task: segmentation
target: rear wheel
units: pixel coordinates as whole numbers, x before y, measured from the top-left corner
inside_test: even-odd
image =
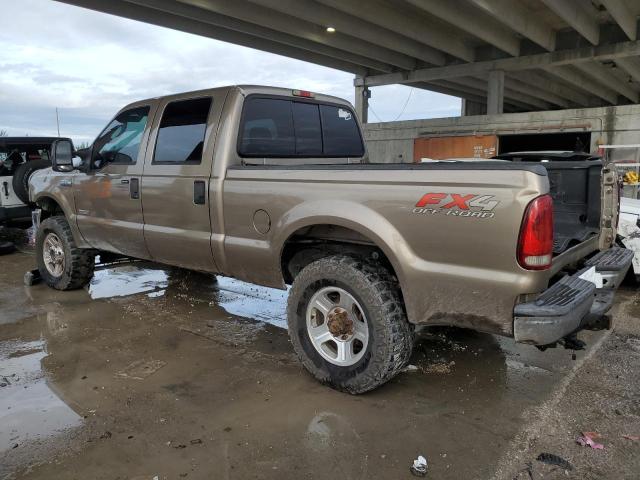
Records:
[[[61,216],[49,217],[41,223],[36,236],[36,250],[38,269],[41,276],[47,285],[58,290],[71,290],[80,288],[87,284],[93,276],[95,260],[95,254],[92,250],[82,249],[77,247],[67,220]]]
[[[397,282],[384,267],[348,255],[336,255],[315,261],[303,268],[293,283],[288,302],[288,320],[289,334],[296,353],[307,370],[319,380],[339,390],[355,394],[364,393],[385,383],[405,367],[410,357],[413,343],[413,328],[407,321]]]

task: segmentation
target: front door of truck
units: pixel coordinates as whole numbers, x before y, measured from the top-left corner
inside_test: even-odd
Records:
[[[143,220],[140,193],[140,183],[151,124],[151,119],[155,111],[156,102],[148,102],[135,105],[119,113],[115,117],[100,134],[93,144],[88,173],[74,176],[73,184],[77,213],[77,223],[81,233],[89,244],[98,249],[115,252],[138,258],[149,258],[143,234]]]
[[[210,244],[211,230],[209,184],[211,176],[215,137],[224,99],[223,92],[218,93],[170,97],[161,101],[154,123],[149,143],[141,185],[141,192],[145,226],[144,230],[147,247],[152,258],[157,261],[197,270],[217,271]]]

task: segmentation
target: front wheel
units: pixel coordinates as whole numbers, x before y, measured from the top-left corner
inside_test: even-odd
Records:
[[[397,282],[386,268],[349,255],[335,255],[317,260],[306,266],[296,277],[290,292],[288,304],[288,329],[293,346],[304,367],[320,381],[338,390],[354,394],[364,393],[385,383],[405,367],[411,354],[413,342],[413,330],[406,317]]]
[[[95,262],[95,255],[93,251],[77,247],[67,220],[62,216],[55,216],[46,219],[41,223],[36,235],[36,246],[37,264],[40,275],[47,285],[58,290],[71,290],[81,288],[89,282],[93,275]]]

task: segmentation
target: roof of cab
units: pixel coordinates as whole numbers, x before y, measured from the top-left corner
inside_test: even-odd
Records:
[[[166,98],[188,96],[206,95],[214,91],[228,89],[228,90],[235,89],[239,90],[242,95],[246,96],[252,94],[276,95],[294,98],[308,98],[294,95],[293,91],[305,91],[305,89],[301,89],[277,87],[257,85],[229,85],[231,86],[214,87],[214,88],[191,91],[181,92],[155,97],[134,102],[131,104],[137,104],[151,100],[156,100]],[[315,100],[341,104],[349,106],[351,105],[348,101],[342,98],[311,91]]]

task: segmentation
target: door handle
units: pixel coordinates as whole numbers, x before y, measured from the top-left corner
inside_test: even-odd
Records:
[[[206,203],[206,184],[204,181],[196,180],[194,183],[194,187],[193,200],[194,204],[199,205]]]
[[[129,179],[122,179],[121,182],[121,184],[128,184],[130,183]]]
[[[3,186],[4,194],[7,198],[9,197],[8,182],[4,181],[6,182],[3,182]]]
[[[140,197],[139,180],[138,178],[132,178],[129,182],[127,179],[127,183],[129,183],[130,187],[130,197],[133,199],[139,199]],[[124,179],[121,183],[125,183]]]

